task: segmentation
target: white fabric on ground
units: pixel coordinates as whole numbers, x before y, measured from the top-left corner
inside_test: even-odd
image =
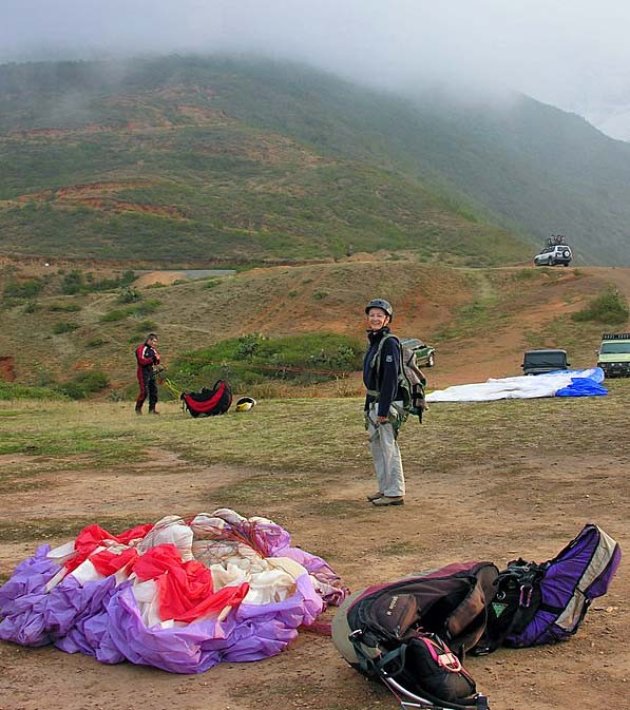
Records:
[[[571,384],[574,378],[591,378],[597,380],[599,367],[590,369],[562,371],[533,376],[520,376],[498,379],[490,379],[483,383],[479,383],[453,386],[446,389],[433,391],[426,396],[426,401],[430,403],[441,402],[469,402],[490,401],[504,399],[525,399],[555,396],[557,391]]]

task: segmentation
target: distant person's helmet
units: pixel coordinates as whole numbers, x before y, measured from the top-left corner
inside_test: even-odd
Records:
[[[377,298],[372,300],[365,306],[365,313],[367,314],[371,308],[378,308],[382,310],[389,316],[390,320],[394,319],[393,318],[393,309],[390,303],[383,299]]]
[[[240,412],[249,411],[256,404],[256,400],[250,397],[241,397],[236,403],[235,407],[235,411]]]

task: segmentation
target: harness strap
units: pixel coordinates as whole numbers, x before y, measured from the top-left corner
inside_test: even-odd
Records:
[[[406,657],[407,645],[403,643],[398,647],[382,656],[375,664],[376,668],[380,675],[387,677],[395,677],[401,673],[404,670]],[[385,667],[395,661],[397,662],[397,667],[393,670],[385,670]]]
[[[397,336],[390,333],[386,333],[383,337],[379,343],[377,350],[373,358],[370,366],[379,369],[380,367],[380,362],[381,352],[384,344],[386,340],[390,339],[394,339],[400,345],[400,341]],[[402,356],[401,358],[401,365],[402,363]]]

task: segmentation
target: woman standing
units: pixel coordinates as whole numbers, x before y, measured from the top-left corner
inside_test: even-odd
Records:
[[[367,391],[364,410],[371,451],[379,490],[366,497],[374,506],[402,505],[404,501],[405,484],[400,451],[397,442],[398,430],[403,420],[403,399],[399,381],[401,363],[400,342],[391,332],[389,326],[393,316],[392,304],[383,299],[377,298],[370,301],[365,308],[367,320],[369,346],[363,362],[363,380]]]

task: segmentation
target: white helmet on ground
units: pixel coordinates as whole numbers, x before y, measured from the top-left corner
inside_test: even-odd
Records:
[[[250,397],[241,397],[236,403],[235,407],[235,411],[240,412],[249,411],[256,404],[256,400]]]

